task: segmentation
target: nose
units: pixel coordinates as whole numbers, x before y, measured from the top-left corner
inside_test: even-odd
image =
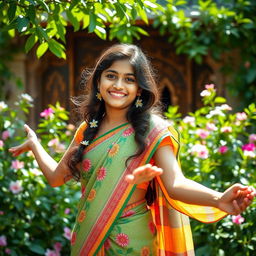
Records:
[[[123,85],[122,87],[122,79],[120,78],[118,79],[117,79],[113,85],[114,88],[118,89],[122,89]]]

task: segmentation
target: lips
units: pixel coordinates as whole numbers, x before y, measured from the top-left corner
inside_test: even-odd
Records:
[[[108,93],[112,96],[117,97],[125,97],[126,95],[126,94],[122,92],[111,91]]]

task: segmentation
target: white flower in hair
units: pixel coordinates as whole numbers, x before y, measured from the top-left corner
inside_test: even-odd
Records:
[[[96,128],[98,125],[98,121],[93,119],[90,123],[90,128]]]
[[[89,141],[87,140],[83,140],[85,141],[82,141],[79,143],[85,146],[88,146],[89,145]]]
[[[101,101],[102,99],[102,97],[100,93],[98,91],[96,94],[97,99]]]

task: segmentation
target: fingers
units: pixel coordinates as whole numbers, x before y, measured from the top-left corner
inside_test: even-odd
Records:
[[[155,176],[161,175],[163,171],[162,169],[157,167],[158,166],[153,166],[150,164],[146,164],[148,165],[141,166],[135,169],[132,174],[127,175],[126,178],[125,178],[128,183],[134,184],[138,184],[152,180]]]

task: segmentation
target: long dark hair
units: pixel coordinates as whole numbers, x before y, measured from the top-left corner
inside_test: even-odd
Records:
[[[131,124],[135,131],[135,140],[138,146],[138,151],[127,159],[128,160],[133,157],[139,156],[145,150],[145,135],[149,128],[149,121],[151,113],[159,99],[159,97],[154,75],[150,62],[140,48],[135,45],[125,44],[116,44],[104,51],[96,63],[95,67],[91,72],[87,72],[84,81],[86,88],[86,92],[82,102],[75,100],[74,102],[78,107],[84,121],[89,124],[93,119],[98,121],[98,128],[92,128],[88,125],[83,134],[83,140],[90,142],[93,140],[97,133],[105,114],[105,105],[103,100],[101,101],[96,97],[98,84],[100,80],[102,72],[110,67],[115,61],[122,60],[128,60],[131,65],[132,65],[138,86],[141,90],[141,98],[143,103],[143,107],[137,108],[132,103],[127,113],[127,120]],[[86,147],[85,145],[80,144],[77,150],[70,157],[68,165],[74,180],[79,181],[81,177],[81,174],[76,165],[82,161],[83,153]]]

